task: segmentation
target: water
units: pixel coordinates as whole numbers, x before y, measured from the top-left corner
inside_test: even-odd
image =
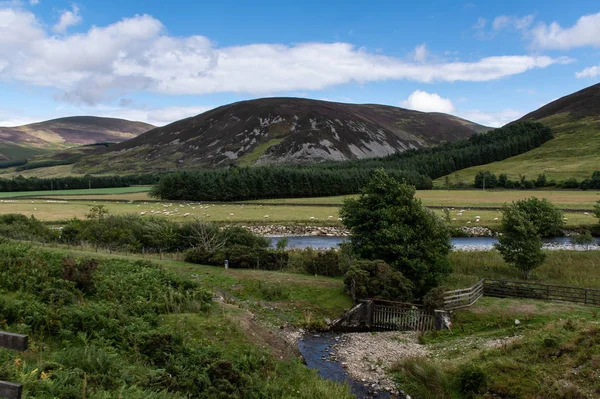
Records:
[[[325,249],[336,248],[348,238],[346,237],[310,236],[288,236],[288,248],[295,248],[299,249],[308,248],[314,248]],[[498,242],[497,238],[489,237],[457,237],[451,239],[451,244],[459,249],[473,248],[471,249],[491,249],[494,244]],[[569,249],[571,245],[569,237],[553,237],[555,238],[543,239],[545,243],[552,246],[556,246],[567,247],[564,249]],[[271,237],[271,244],[274,248],[278,241],[282,237]],[[600,238],[595,238],[595,247],[600,243]]]
[[[318,373],[322,378],[339,382],[345,382],[349,384],[354,395],[359,399],[375,398],[378,399],[387,399],[392,397],[388,392],[374,392],[367,386],[349,376],[346,371],[338,361],[330,361],[324,360],[329,358],[331,348],[336,342],[334,333],[324,333],[316,335],[307,335],[298,341],[298,347],[304,358],[308,367],[318,370]]]

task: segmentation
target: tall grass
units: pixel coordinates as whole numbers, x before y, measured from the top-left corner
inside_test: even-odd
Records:
[[[596,251],[556,251],[546,251],[547,257],[543,265],[533,271],[531,281],[560,285],[570,285],[593,288],[600,288],[600,253]],[[446,282],[447,286],[453,288],[463,288],[468,287],[482,278],[512,279],[517,280],[521,278],[519,270],[511,265],[504,262],[501,255],[496,251],[486,252],[454,252],[449,255],[454,271]]]

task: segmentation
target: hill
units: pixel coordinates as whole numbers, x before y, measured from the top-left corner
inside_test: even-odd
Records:
[[[506,173],[510,179],[518,180],[522,174],[528,179],[534,179],[541,173],[546,174],[547,178],[558,182],[573,178],[580,180],[590,178],[593,172],[600,169],[600,111],[600,83],[560,98],[524,116],[520,120],[535,120],[550,126],[555,137],[541,146],[525,153],[502,161],[461,170],[450,175],[450,181],[455,182],[461,181],[472,184],[475,175],[480,171],[490,171],[496,174]],[[435,184],[441,185],[444,178],[440,178]]]
[[[136,122],[120,119],[84,116],[62,118],[16,127],[0,127],[0,160],[22,159],[60,149],[74,146],[106,142],[120,142],[134,137],[155,127],[141,122]]]
[[[111,147],[101,154],[84,157],[75,166],[74,171],[99,173],[132,171],[154,171],[204,167],[221,167],[230,165],[279,164],[292,164],[367,158],[384,156],[410,149],[424,147],[465,138],[489,128],[449,115],[438,113],[426,113],[389,106],[367,104],[363,105],[338,103],[296,98],[266,98],[229,104],[195,116],[150,131],[135,138]]]

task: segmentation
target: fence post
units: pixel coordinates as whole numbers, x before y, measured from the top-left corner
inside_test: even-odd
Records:
[[[584,304],[587,305],[588,291],[587,287],[585,290],[584,300]]]
[[[451,329],[452,323],[448,312],[444,310],[434,310],[435,320],[435,328],[436,330]]]
[[[16,334],[0,331],[0,347],[18,351],[22,351],[27,350],[28,344],[28,336],[26,335]],[[22,385],[10,382],[0,381],[0,398],[11,399],[21,399],[22,395]]]

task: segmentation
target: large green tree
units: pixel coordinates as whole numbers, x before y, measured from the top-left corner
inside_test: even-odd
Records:
[[[424,207],[419,199],[414,198],[415,187],[400,183],[381,170],[376,170],[358,198],[346,200],[340,211],[344,224],[351,232],[350,242],[354,252],[360,258],[370,260],[382,260],[408,278],[414,286],[414,296],[420,298],[430,289],[438,285],[452,270],[447,256],[451,248],[449,231],[441,219]]]
[[[541,265],[545,259],[545,255],[542,251],[542,243],[539,228],[534,221],[533,217],[515,203],[503,207],[502,228],[503,232],[496,247],[502,255],[505,261],[512,264],[520,270],[524,279],[529,279],[532,270]]]
[[[600,201],[598,201],[594,207],[593,213],[595,216],[595,217],[600,219]],[[600,220],[599,221],[600,223]]]
[[[517,201],[513,205],[513,206],[526,214],[538,233],[542,237],[547,237],[559,235],[562,235],[564,224],[563,213],[558,209],[549,201],[546,198],[540,199],[533,197]]]

